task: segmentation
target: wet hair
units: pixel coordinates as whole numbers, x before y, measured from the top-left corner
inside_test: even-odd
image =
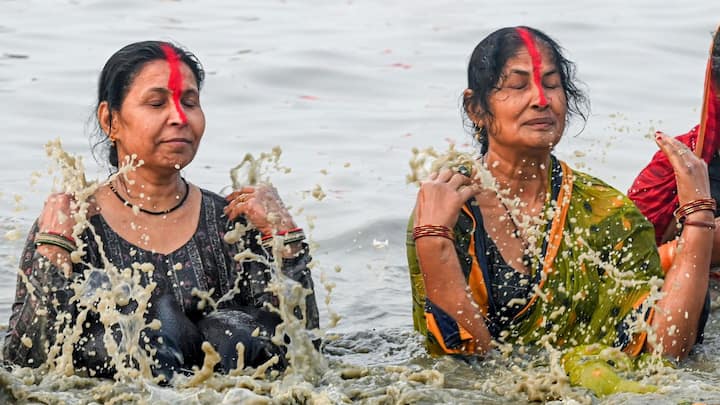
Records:
[[[586,122],[589,109],[589,102],[583,91],[578,87],[578,83],[575,77],[575,64],[564,57],[561,46],[544,33],[536,29],[528,27],[506,27],[493,32],[481,41],[475,48],[471,56],[468,67],[468,89],[472,90],[472,96],[463,98],[464,112],[468,118],[472,109],[478,109],[483,115],[492,117],[492,112],[489,107],[489,97],[498,87],[507,61],[516,55],[520,49],[525,49],[525,43],[518,32],[518,28],[525,28],[537,43],[539,49],[545,49],[551,54],[553,63],[557,66],[566,98],[567,108],[568,113],[566,119],[577,116]],[[479,127],[470,121],[475,136],[481,146],[481,154],[486,153],[488,148],[488,134],[486,126]]]
[[[138,72],[149,62],[156,60],[168,60],[163,48],[169,46],[178,56],[179,60],[190,68],[200,90],[206,74],[200,62],[194,54],[172,43],[160,41],[143,41],[127,45],[116,52],[107,61],[99,77],[97,102],[94,114],[95,129],[91,138],[96,140],[92,148],[96,160],[107,160],[111,168],[118,168],[118,162],[117,147],[109,140],[109,134],[104,132],[101,124],[97,118],[97,111],[101,103],[107,102],[110,114],[109,121],[110,130],[112,123],[112,115],[119,111]],[[100,152],[96,153],[99,148]]]

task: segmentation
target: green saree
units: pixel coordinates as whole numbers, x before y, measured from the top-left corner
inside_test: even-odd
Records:
[[[541,253],[532,259],[535,265],[531,273],[534,285],[527,303],[504,329],[498,328],[491,319],[497,309],[493,303],[489,275],[492,269],[486,258],[486,236],[480,211],[472,199],[464,206],[455,227],[456,249],[465,279],[494,340],[524,345],[537,343],[549,337],[549,342],[558,349],[596,343],[617,347],[634,356],[640,353],[647,335],[632,324],[642,318],[649,322],[653,310],[645,302],[654,285],[659,288],[663,276],[655,243],[653,228],[627,197],[603,182],[587,174],[571,171],[569,167],[553,157],[546,209],[549,214],[543,237],[538,240],[536,248]],[[408,229],[407,250],[413,298],[413,317],[415,329],[427,337],[426,341],[430,353],[469,353],[473,351],[471,336],[447,314],[426,299],[425,288],[412,237],[412,217]]]

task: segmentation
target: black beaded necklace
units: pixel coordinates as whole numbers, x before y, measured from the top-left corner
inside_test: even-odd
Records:
[[[189,194],[189,186],[186,180],[182,176],[181,179],[185,186],[185,192],[178,204],[168,209],[161,211],[151,211],[138,206],[139,211],[151,215],[165,215],[170,213],[180,208],[185,202]],[[124,205],[134,208],[135,205],[131,203],[121,196],[114,186],[112,182],[108,183],[110,189],[115,195]]]

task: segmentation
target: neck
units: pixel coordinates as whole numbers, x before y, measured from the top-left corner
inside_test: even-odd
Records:
[[[179,171],[174,172],[169,175],[159,175],[142,167],[136,169],[120,175],[115,183],[121,185],[118,188],[128,201],[145,209],[156,211],[167,209],[174,206],[189,192],[182,181]]]
[[[550,157],[549,153],[533,155],[520,155],[516,152],[512,152],[508,153],[503,150],[496,150],[490,149],[484,157],[484,162],[497,181],[500,189],[508,191],[510,196],[516,196],[522,199],[529,198],[535,198],[538,196],[544,196],[547,188],[548,180],[548,168],[550,164]]]

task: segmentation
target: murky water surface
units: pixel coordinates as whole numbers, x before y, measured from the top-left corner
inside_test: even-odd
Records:
[[[14,397],[40,403],[134,402],[157,403],[314,402],[419,403],[523,403],[533,396],[527,382],[548,375],[544,355],[505,358],[496,353],[481,362],[429,358],[411,327],[410,292],[404,249],[405,222],[414,202],[415,186],[405,184],[411,148],[469,143],[459,111],[467,60],[477,42],[496,27],[525,24],[545,30],[566,48],[590,94],[593,112],[586,126],[574,124],[557,150],[558,156],[624,190],[656,149],[648,134],[659,128],[671,134],[685,132],[698,121],[703,75],[710,33],[720,21],[720,2],[703,0],[660,6],[655,1],[493,2],[460,1],[205,1],[29,1],[0,1],[0,120],[3,136],[0,191],[0,323],[6,325],[14,289],[18,256],[26,233],[51,187],[43,144],[59,136],[68,152],[84,156],[89,179],[108,176],[92,159],[85,125],[93,112],[94,88],[101,65],[115,50],[132,41],[148,39],[174,40],[197,53],[209,73],[202,96],[208,126],[199,154],[184,174],[192,182],[217,192],[232,184],[228,172],[249,152],[257,154],[282,146],[282,164],[292,171],[273,173],[272,180],[316,243],[314,270],[324,326],[337,314],[342,319],[326,331],[327,370],[312,384],[295,374],[271,381],[245,376],[215,376],[195,387],[160,387],[147,381],[119,382],[39,375],[31,370],[0,371],[0,401]],[[705,344],[678,370],[647,378],[662,387],[658,393],[646,395],[621,394],[598,400],[580,388],[568,389],[556,400],[566,402],[639,403],[720,402],[719,312],[712,313]],[[334,287],[326,308],[323,284]]]

